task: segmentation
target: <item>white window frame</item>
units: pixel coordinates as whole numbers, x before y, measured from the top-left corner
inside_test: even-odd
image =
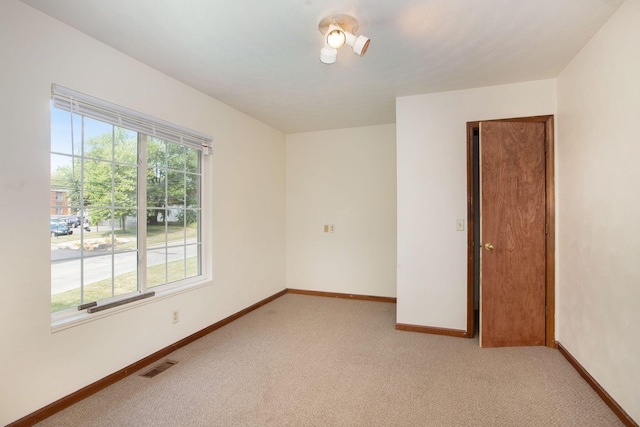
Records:
[[[57,108],[127,129],[143,135],[151,136],[201,151],[200,160],[200,216],[198,225],[200,236],[200,275],[170,283],[163,284],[147,290],[145,281],[146,277],[146,226],[138,227],[138,264],[139,282],[137,291],[101,300],[97,303],[101,306],[116,303],[114,307],[88,314],[86,309],[80,310],[73,308],[51,313],[51,328],[54,332],[101,318],[122,311],[127,310],[210,284],[212,273],[211,251],[212,247],[211,225],[212,216],[209,179],[211,166],[211,137],[107,102],[55,84],[52,87],[52,101]],[[140,223],[140,218],[146,218],[146,203],[140,206],[140,200],[146,197],[146,172],[138,173],[138,192],[137,196],[138,224],[146,225],[146,221]],[[139,156],[137,167],[139,171],[146,171],[146,160]]]

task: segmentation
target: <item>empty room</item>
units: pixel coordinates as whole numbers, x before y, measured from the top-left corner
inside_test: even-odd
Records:
[[[0,197],[2,201],[0,364],[0,425],[23,426],[203,425],[242,426],[638,425],[640,418],[640,198],[640,153],[635,125],[640,118],[640,0],[406,0],[300,1],[4,0],[0,3],[1,113]]]

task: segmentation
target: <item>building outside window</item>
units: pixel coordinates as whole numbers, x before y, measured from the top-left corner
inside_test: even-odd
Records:
[[[50,203],[51,207],[50,212],[52,216],[68,215],[69,213],[67,205],[67,190],[55,189],[51,188],[50,195]],[[55,185],[52,182],[52,188]]]

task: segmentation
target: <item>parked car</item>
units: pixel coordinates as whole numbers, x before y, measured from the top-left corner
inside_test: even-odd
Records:
[[[66,221],[57,219],[51,219],[50,224],[50,233],[51,237],[55,237],[63,235],[68,235],[73,234],[73,230],[70,229]]]
[[[65,218],[66,222],[69,227],[77,228],[77,227],[82,225],[82,218],[79,216],[70,216]]]

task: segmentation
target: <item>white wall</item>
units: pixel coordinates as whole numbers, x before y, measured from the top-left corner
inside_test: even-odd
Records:
[[[285,288],[285,138],[283,134],[184,85],[14,0],[3,0],[0,4],[0,84],[2,95],[0,106],[0,201],[0,223],[4,224],[0,246],[0,411],[0,425],[5,425],[118,370],[227,316]],[[50,244],[47,227],[49,212],[49,113],[50,87],[52,82],[214,136],[213,172],[208,183],[212,191],[214,214],[208,221],[212,224],[214,239],[214,281],[211,285],[165,299],[160,299],[92,322],[54,333],[50,330]],[[180,323],[173,325],[170,318],[172,309],[180,309]]]
[[[555,80],[543,80],[533,82],[398,98],[396,106],[397,128],[398,241],[397,304],[397,323],[461,330],[466,330],[467,272],[467,232],[456,231],[456,219],[467,219],[466,156],[466,123],[471,121],[552,114],[556,112]]]
[[[287,171],[287,288],[394,297],[396,293],[396,197],[395,125],[376,126],[293,134],[287,135],[286,163]],[[335,224],[335,233],[324,233],[323,224]]]
[[[599,32],[565,69],[558,78],[558,114],[559,134],[558,155],[559,241],[559,304],[557,308],[559,329],[557,338],[565,347],[636,421],[640,421],[640,225],[640,148],[638,132],[640,117],[640,0],[627,0]]]

